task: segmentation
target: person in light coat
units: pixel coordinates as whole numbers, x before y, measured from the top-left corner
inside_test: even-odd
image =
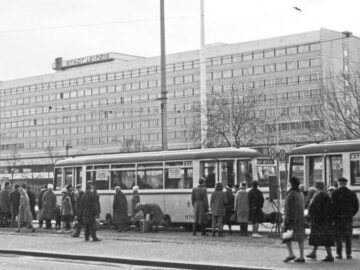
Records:
[[[191,199],[192,203],[194,216],[193,229],[193,234],[195,237],[196,233],[198,224],[202,226],[201,227],[202,235],[206,235],[205,228],[205,220],[204,214],[208,211],[209,205],[207,194],[207,191],[205,187],[205,179],[200,177],[199,182],[199,186],[194,188],[193,187]]]
[[[54,219],[55,215],[56,205],[56,196],[53,191],[53,186],[52,184],[48,184],[47,190],[44,194],[42,200],[43,203],[41,204],[43,205],[42,214],[41,216],[44,221],[45,219],[46,225],[46,229],[51,229],[52,227],[51,220]]]
[[[249,213],[249,205],[248,194],[246,190],[246,184],[244,181],[240,186],[235,198],[234,209],[237,217],[237,221],[240,225],[240,235],[243,236],[247,236],[248,234]]]
[[[31,212],[29,199],[27,194],[24,188],[19,186],[20,200],[18,215],[17,219],[18,223],[17,232],[20,232],[20,228],[22,223],[26,223],[28,228],[29,228],[34,232],[35,230],[32,224],[32,214]]]
[[[215,187],[215,191],[212,193],[211,198],[212,223],[212,232],[214,237],[216,233],[216,225],[218,228],[218,235],[219,237],[223,236],[223,219],[225,215],[225,204],[227,203],[227,199],[224,192],[223,191],[223,186],[221,182],[217,182]]]

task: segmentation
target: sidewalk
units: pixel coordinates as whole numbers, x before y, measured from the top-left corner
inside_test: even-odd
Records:
[[[175,267],[185,269],[340,269],[358,269],[360,261],[360,247],[358,238],[354,238],[353,251],[354,260],[343,260],[332,263],[325,263],[320,261],[325,255],[324,249],[320,248],[318,254],[319,261],[308,260],[305,264],[287,263],[281,262],[287,255],[286,248],[278,238],[268,237],[265,233],[263,238],[240,237],[238,233],[229,236],[227,233],[225,237],[199,236],[192,236],[190,232],[162,231],[158,233],[146,233],[134,232],[120,233],[108,230],[102,230],[98,232],[101,242],[85,242],[83,238],[73,238],[68,234],[58,233],[54,230],[50,231],[39,229],[34,234],[25,229],[20,234],[11,229],[2,229],[0,231],[0,253],[13,253],[32,256],[40,256],[84,260],[91,260],[107,262],[115,262],[142,265],[170,267]],[[311,248],[306,244],[305,253],[309,252]],[[294,245],[295,254],[298,254],[298,246]]]

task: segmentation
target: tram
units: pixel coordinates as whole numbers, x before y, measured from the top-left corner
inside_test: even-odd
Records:
[[[249,148],[213,148],[211,149],[199,149],[117,154],[106,155],[80,156],[58,161],[55,166],[54,175],[54,190],[58,190],[70,184],[74,186],[80,184],[85,188],[87,183],[93,184],[100,196],[101,212],[101,220],[108,213],[112,215],[112,206],[115,186],[120,186],[128,199],[129,215],[131,210],[132,186],[137,185],[140,189],[139,194],[143,203],[156,203],[161,207],[165,215],[165,224],[184,224],[193,222],[193,210],[191,202],[191,192],[193,187],[198,186],[199,177],[211,178],[215,181],[208,188],[209,197],[217,181],[225,185],[230,184],[234,185],[246,181],[249,188],[252,181],[263,177],[263,172],[275,172],[274,165],[263,162],[258,162],[260,155],[259,151]],[[260,185],[266,194],[269,190],[266,186],[266,180],[261,180]]]
[[[309,144],[292,149],[289,154],[289,177],[295,176],[299,178],[302,184],[308,189],[317,181],[323,181],[326,187],[333,186],[336,180],[340,177],[344,177],[349,180],[347,184],[350,189],[356,192],[359,200],[360,200],[360,140],[350,140],[346,141],[325,142],[314,144]],[[360,226],[360,210],[354,217],[354,226]]]

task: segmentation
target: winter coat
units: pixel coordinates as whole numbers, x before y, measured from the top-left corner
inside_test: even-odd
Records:
[[[284,217],[285,231],[289,230],[293,230],[293,238],[291,239],[300,242],[304,242],[305,238],[305,230],[304,207],[304,198],[302,194],[299,189],[290,189],[287,194],[285,200],[285,213]]]
[[[84,197],[85,193],[82,191],[80,191],[75,198],[75,214],[78,218],[78,220],[81,220],[83,216],[84,208]]]
[[[211,200],[210,200],[212,215],[217,216],[225,216],[225,204],[227,203],[227,199],[224,192],[221,190],[215,190],[212,194],[211,196]]]
[[[16,217],[18,214],[20,202],[20,192],[16,189],[10,193],[10,204],[12,211],[12,212]]]
[[[84,205],[84,211],[83,220],[84,224],[95,224],[95,219],[98,215],[97,202],[98,201],[96,196],[93,192],[89,191],[86,191],[84,197],[83,201]]]
[[[31,192],[33,191],[28,190],[27,193],[29,199],[30,209],[34,220],[35,218],[36,220],[35,204],[36,206],[36,197],[35,193]]]
[[[100,217],[99,216],[101,212],[100,197],[98,194],[96,189],[95,188],[93,193],[95,197],[95,205],[97,214],[96,217]]]
[[[235,197],[231,189],[226,189],[225,195],[226,199],[225,210],[225,219],[228,223],[230,219],[230,218],[234,213],[234,203]]]
[[[134,193],[131,201],[131,213],[134,214],[135,210],[135,208],[136,204],[140,203],[140,195],[138,193]]]
[[[151,221],[153,225],[158,225],[164,219],[164,215],[160,207],[156,204],[147,203],[143,204],[139,203],[138,205],[137,203],[136,209],[137,211],[140,210],[143,212],[145,218],[149,213],[150,217],[150,221]]]
[[[205,220],[204,219],[204,213],[208,211],[209,205],[207,193],[207,191],[204,185],[200,185],[197,187],[193,188],[191,198],[192,205],[193,207],[194,223],[201,224],[203,224]]]
[[[262,210],[264,202],[264,200],[262,192],[257,188],[253,188],[248,192],[249,204],[249,219],[254,223],[261,223],[263,219],[263,214]]]
[[[214,188],[215,184],[215,174],[216,173],[212,172],[208,174],[206,178],[205,185],[206,188]]]
[[[20,201],[18,217],[20,222],[22,223],[25,222],[31,222],[33,218],[32,219],[32,214],[30,208],[30,204],[29,199],[25,191],[20,195]]]
[[[73,213],[75,213],[76,209],[75,211],[76,207],[75,194],[73,191],[68,195],[70,199],[70,200]]]
[[[8,189],[5,189],[0,192],[0,211],[4,213],[9,213],[10,211],[10,193]]]
[[[73,216],[73,212],[71,200],[70,196],[67,194],[63,196],[60,208],[61,214],[61,216]]]
[[[55,212],[56,206],[56,195],[53,193],[54,192],[49,190],[44,193],[42,200],[43,205],[41,218],[44,219],[54,219]]]
[[[357,198],[356,193],[352,191],[346,187],[340,187],[333,192],[332,197],[334,208],[334,222],[336,231],[341,231],[352,226],[352,219],[354,215],[358,212],[359,208],[359,202]]]
[[[46,191],[46,189],[42,189],[40,193],[39,192],[38,201],[38,206],[39,210],[42,210],[43,206],[43,196]]]
[[[248,194],[246,190],[239,190],[236,195],[234,205],[234,209],[236,213],[237,217],[237,222],[240,223],[248,223],[249,221],[249,205]]]
[[[331,199],[329,195],[326,191],[321,191],[314,196],[309,206],[310,228],[311,228],[310,233],[309,244],[313,246],[334,246],[335,242],[335,239],[333,223],[333,204]]]
[[[126,197],[124,193],[120,190],[114,195],[113,206],[113,224],[116,225],[122,224],[127,222],[129,218],[128,217],[128,206]]]

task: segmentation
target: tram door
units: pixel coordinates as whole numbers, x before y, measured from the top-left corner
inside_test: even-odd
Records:
[[[327,186],[333,186],[335,182],[339,178],[343,176],[343,160],[342,155],[333,155],[331,156],[327,156],[326,159],[327,165],[326,167],[328,168],[326,176],[326,182]]]

